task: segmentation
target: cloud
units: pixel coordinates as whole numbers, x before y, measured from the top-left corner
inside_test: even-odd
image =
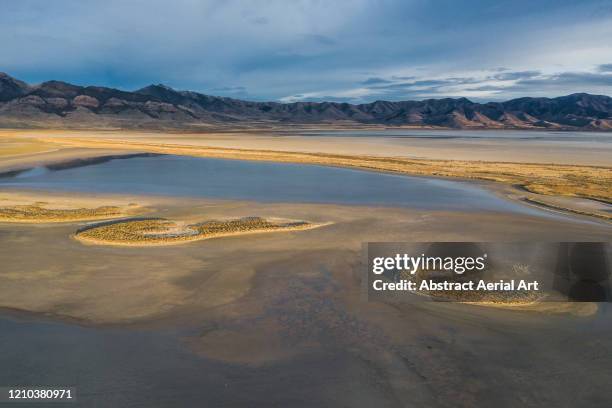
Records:
[[[506,72],[492,76],[496,79],[502,81],[509,80],[516,80],[520,79],[537,77],[538,75],[542,75],[540,71],[531,70],[533,71],[524,71],[510,72]]]
[[[397,76],[393,75],[391,78],[394,80],[398,81],[407,80],[412,80],[418,78],[415,76]]]
[[[612,64],[600,64],[598,67],[598,71],[601,72],[612,72]]]
[[[582,85],[589,91],[600,85],[600,93],[610,93],[607,78],[595,75],[611,72],[612,50],[612,8],[599,0],[572,1],[568,0],[479,0],[426,2],[418,0],[328,2],[313,0],[251,2],[202,0],[176,0],[170,8],[164,0],[86,2],[75,0],[58,0],[51,2],[25,0],[3,4],[0,16],[0,37],[3,43],[0,70],[32,83],[50,79],[134,89],[153,83],[166,83],[175,88],[234,95],[257,100],[277,100],[331,97],[340,100],[366,101],[385,98],[396,100],[444,95],[502,98],[524,92],[528,95],[556,95],[575,91]],[[225,83],[245,89],[223,89]]]
[[[581,72],[565,72],[552,75],[539,79],[528,79],[522,80],[517,83],[518,86],[570,86],[612,86],[612,74],[603,73]]]
[[[391,83],[391,81],[381,78],[375,77],[371,77],[369,78],[361,83],[361,84],[366,85],[380,84]]]
[[[324,35],[312,34],[306,34],[305,38],[322,45],[326,46],[330,46],[335,44],[337,42],[332,38]]]
[[[246,90],[246,88],[242,86],[226,86],[222,87],[219,87],[210,89],[213,91],[224,92],[242,92]]]
[[[590,71],[578,72],[561,72],[545,74],[540,71],[513,71],[505,70],[500,75],[497,69],[487,71],[471,72],[470,75],[432,78],[418,77],[408,77],[412,80],[399,80],[403,76],[392,75],[387,78],[371,77],[356,84],[351,88],[313,92],[286,98],[282,101],[313,100],[322,100],[324,95],[329,100],[347,101],[357,103],[378,99],[393,100],[402,100],[465,96],[480,101],[509,99],[525,95],[546,96],[558,96],[571,93],[582,92],[612,94],[612,73],[601,73],[599,65]]]

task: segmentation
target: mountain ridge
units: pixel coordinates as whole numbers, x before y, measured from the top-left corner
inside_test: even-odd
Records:
[[[179,91],[162,84],[153,84],[134,91],[126,91],[100,86],[80,86],[61,81],[47,81],[37,85],[31,85],[0,72],[0,127],[118,128],[199,128],[243,125],[256,126],[327,124],[336,125],[369,125],[426,127],[466,129],[542,129],[565,130],[612,130],[612,97],[579,93],[554,98],[524,97],[501,102],[476,103],[466,98],[448,98],[393,102],[381,100],[360,104],[333,102],[256,102],[204,94],[192,91]]]

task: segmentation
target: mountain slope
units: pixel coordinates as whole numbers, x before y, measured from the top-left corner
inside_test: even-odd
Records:
[[[161,128],[201,128],[206,126],[296,124],[330,123],[335,124],[376,124],[390,126],[409,126],[492,129],[535,129],[540,128],[559,129],[612,130],[612,97],[580,93],[556,98],[520,98],[504,102],[475,103],[465,98],[451,98],[396,102],[380,101],[360,105],[331,102],[298,102],[285,104],[276,102],[253,102],[223,97],[211,96],[189,91],[178,91],[163,85],[151,85],[133,92],[94,86],[83,87],[59,81],[50,81],[37,85],[29,85],[0,72],[0,127],[42,127],[46,126],[75,128],[80,127]]]

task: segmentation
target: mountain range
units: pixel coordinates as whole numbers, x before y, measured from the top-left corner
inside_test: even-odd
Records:
[[[28,84],[0,72],[0,127],[11,128],[37,127],[72,128],[157,128],[204,129],[208,127],[299,125],[309,124],[406,126],[469,129],[547,129],[570,130],[612,130],[612,97],[582,93],[553,98],[539,98],[525,97],[502,102],[475,103],[465,98],[450,98],[392,102],[383,101],[361,104],[329,102],[298,102],[288,103],[247,101],[225,97],[212,96],[190,91],[178,91],[160,84],[148,86],[133,92],[98,86],[79,86],[59,81],[49,81],[36,85]]]

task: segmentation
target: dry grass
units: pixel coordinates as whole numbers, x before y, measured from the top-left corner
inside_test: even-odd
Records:
[[[28,205],[18,205],[6,207],[0,207],[0,222],[60,222],[112,218],[124,216],[125,212],[120,207],[114,206],[103,206],[95,208],[85,208],[63,209],[45,208],[39,203]]]
[[[248,217],[234,220],[220,221],[213,220],[195,224],[189,224],[163,219],[141,219],[110,223],[99,225],[79,231],[74,235],[77,239],[96,244],[144,246],[155,245],[167,245],[219,237],[245,234],[250,233],[310,229],[319,225],[301,221],[278,223],[257,217]]]

